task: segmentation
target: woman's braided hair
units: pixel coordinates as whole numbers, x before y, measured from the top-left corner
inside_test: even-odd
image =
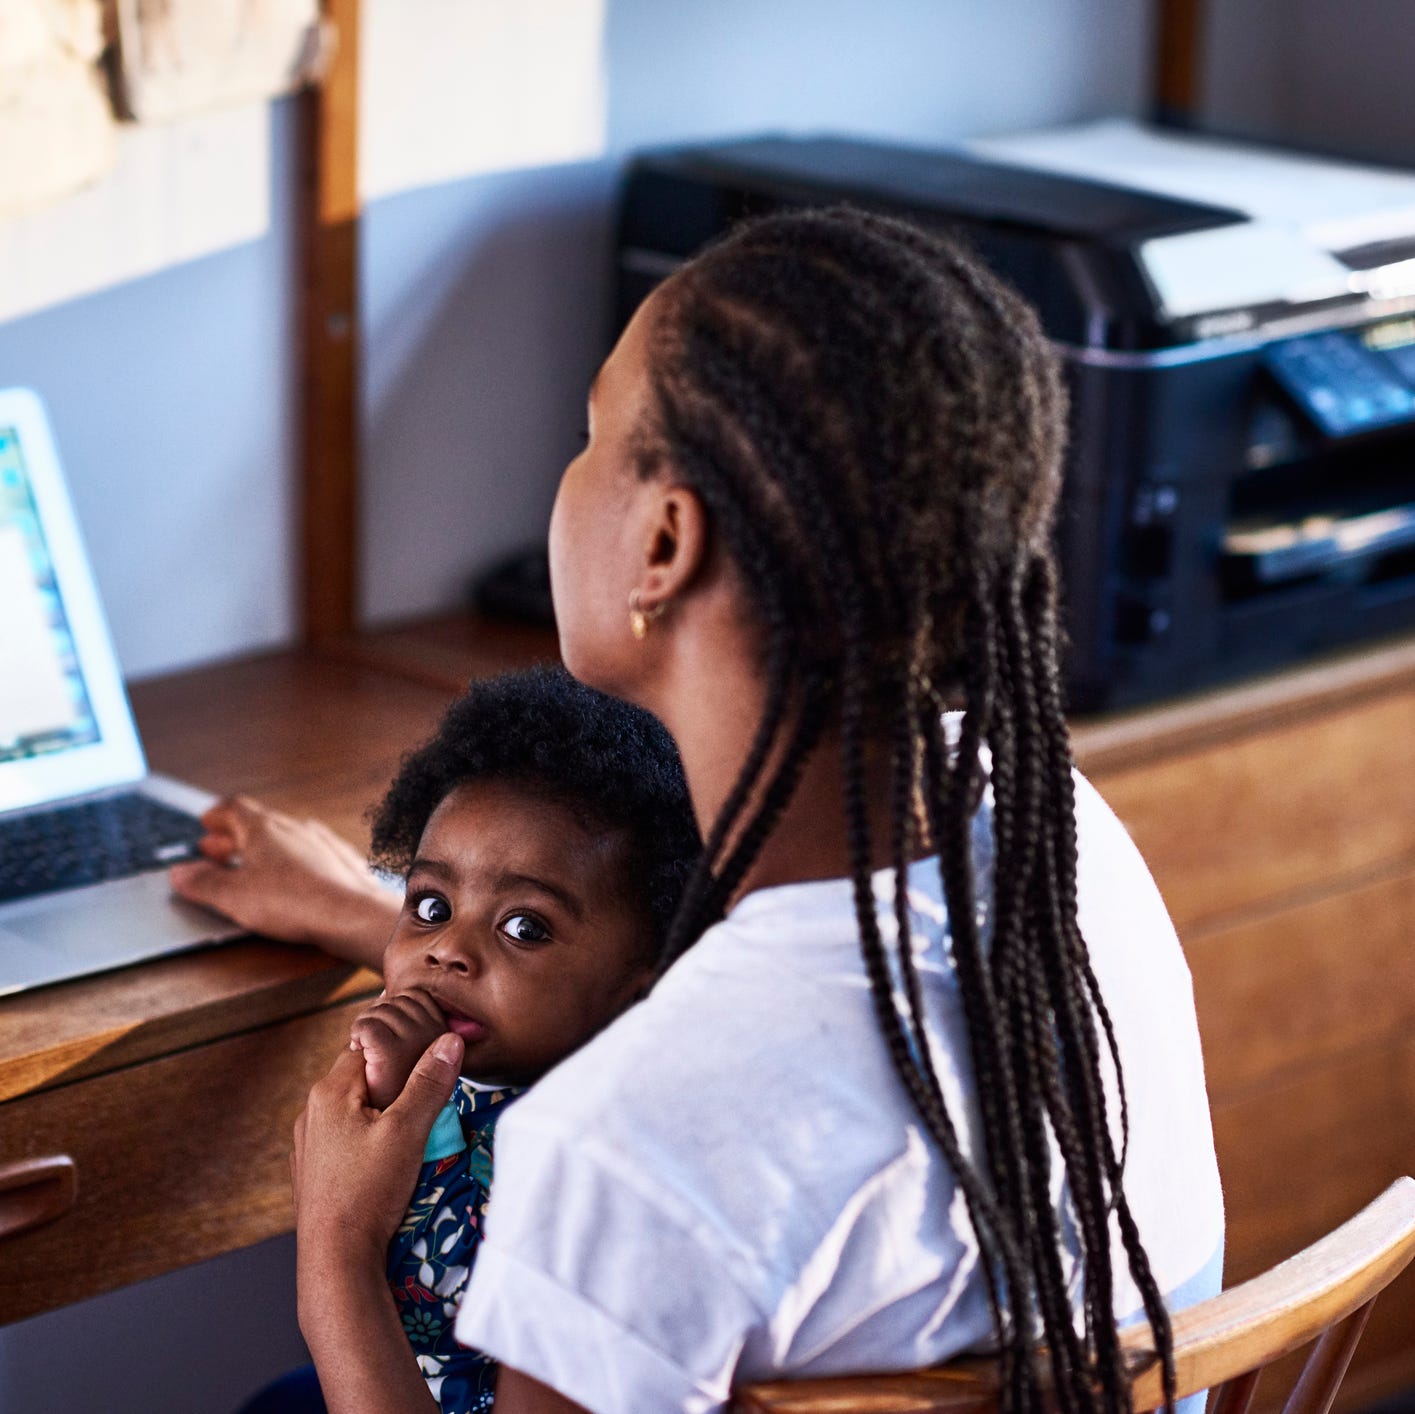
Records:
[[[642,475],[667,465],[701,495],[760,619],[767,701],[751,750],[686,889],[668,944],[671,958],[720,917],[790,798],[805,761],[826,731],[839,734],[856,916],[877,1017],[902,1084],[960,1182],[981,1248],[1001,1357],[1004,1409],[1030,1412],[1047,1396],[1065,1414],[1131,1406],[1115,1325],[1110,1236],[1112,1213],[1164,1362],[1166,1392],[1173,1399],[1170,1323],[1122,1189],[1125,1138],[1117,1146],[1108,1123],[1101,1048],[1119,1072],[1114,1036],[1077,923],[1077,851],[1071,756],[1058,670],[1057,581],[1049,543],[1065,436],[1065,400],[1056,360],[1030,307],[947,241],[895,220],[842,208],[775,215],[742,224],[660,287],[650,362],[656,405],[641,446]],[[933,1066],[908,932],[907,863],[922,852],[937,852],[982,1121],[980,1148],[966,1153]],[[891,839],[899,945],[885,945],[874,904],[865,764],[885,751],[891,774]],[[990,781],[995,839],[993,927],[985,948],[975,901],[970,821]],[[1073,1314],[1050,1166],[1054,1134],[1081,1256],[1081,1331]],[[950,742],[942,714],[964,707],[960,737]]]

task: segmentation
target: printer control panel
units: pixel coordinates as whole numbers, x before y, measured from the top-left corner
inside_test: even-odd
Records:
[[[1410,438],[1415,429],[1415,318],[1401,316],[1356,329],[1333,330],[1271,344],[1260,359],[1286,395],[1286,408],[1260,396],[1253,405],[1245,470],[1230,480],[1221,554],[1225,598],[1231,606],[1267,599],[1276,609],[1282,597],[1321,588],[1364,594],[1368,608],[1380,599],[1408,593],[1415,570],[1415,475]]]
[[[1333,331],[1279,342],[1266,350],[1265,363],[1279,383],[1324,435],[1338,438],[1415,420],[1415,321],[1403,321],[1398,325],[1385,325],[1362,331]]]

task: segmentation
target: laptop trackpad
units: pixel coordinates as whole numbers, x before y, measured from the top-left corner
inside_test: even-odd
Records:
[[[204,942],[239,936],[244,930],[228,920],[173,896],[164,871],[158,871],[87,887],[77,892],[43,896],[5,912],[4,930],[48,954],[86,961],[93,971],[147,958]]]

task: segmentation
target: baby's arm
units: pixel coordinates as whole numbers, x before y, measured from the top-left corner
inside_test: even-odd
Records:
[[[447,1031],[446,1019],[431,997],[425,992],[412,990],[398,995],[382,995],[356,1018],[350,1033],[350,1049],[363,1051],[367,1087],[371,1106],[384,1110],[401,1094],[416,1063],[433,1040]]]

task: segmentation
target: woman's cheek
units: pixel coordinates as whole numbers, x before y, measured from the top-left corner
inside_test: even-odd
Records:
[[[548,537],[548,552],[551,594],[556,621],[563,635],[567,624],[573,614],[578,595],[573,591],[575,547],[572,521],[574,512],[569,504],[573,496],[568,486],[573,473],[573,465],[564,475],[552,509]]]

